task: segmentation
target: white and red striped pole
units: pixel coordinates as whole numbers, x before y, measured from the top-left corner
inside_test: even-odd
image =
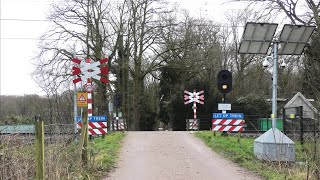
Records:
[[[196,108],[197,110],[196,103],[196,97],[197,95],[195,89],[193,92],[193,99],[194,97],[193,101],[193,105],[194,119],[194,123],[196,123],[197,116],[196,115]]]
[[[87,96],[88,100],[87,98],[88,106],[88,123],[89,121],[89,120],[92,116],[92,93],[89,89],[88,94],[88,98]],[[87,79],[87,84],[88,86],[92,86],[92,79],[90,78]],[[86,61],[87,66],[90,66],[90,58],[87,58]],[[90,69],[89,68],[88,72],[92,71]]]

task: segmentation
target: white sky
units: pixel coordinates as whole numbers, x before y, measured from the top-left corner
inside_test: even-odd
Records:
[[[44,21],[26,21],[29,20],[44,20],[50,9],[50,3],[56,0],[0,0],[0,11],[1,14],[0,19],[0,37],[1,41],[0,46],[1,47],[0,54],[0,95],[15,95],[34,94],[45,95],[33,80],[31,76],[34,70],[31,60],[36,54],[38,39],[49,27],[49,23]],[[192,15],[198,17],[200,16],[215,20],[222,19],[226,11],[230,11],[239,8],[238,3],[228,4],[222,4],[223,1],[219,0],[172,0],[170,1],[179,3],[181,7],[188,9]],[[13,19],[21,19],[19,20],[11,20]]]

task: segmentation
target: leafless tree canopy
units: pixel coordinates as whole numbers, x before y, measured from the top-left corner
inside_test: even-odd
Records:
[[[161,107],[161,97],[167,105],[179,100],[182,90],[194,84],[204,84],[211,93],[218,95],[216,88],[216,75],[222,69],[227,69],[233,72],[234,80],[233,90],[230,94],[230,98],[235,101],[241,97],[245,97],[252,93],[265,97],[271,97],[271,71],[264,70],[261,65],[262,56],[254,55],[238,55],[238,50],[243,28],[248,21],[273,21],[283,14],[294,24],[319,25],[319,2],[311,1],[288,1],[274,0],[260,1],[248,0],[248,5],[246,9],[227,13],[225,24],[216,23],[212,20],[192,17],[187,11],[182,11],[178,7],[166,6],[168,2],[157,0],[132,0],[114,1],[90,0],[84,1],[72,0],[54,5],[48,18],[52,24],[51,29],[42,36],[43,41],[39,45],[39,54],[34,59],[36,69],[34,76],[40,86],[52,97],[71,88],[72,82],[71,70],[72,66],[71,58],[75,56],[83,60],[88,57],[95,62],[105,57],[109,58],[110,77],[116,77],[116,79],[111,79],[109,84],[105,85],[95,80],[94,103],[94,113],[101,114],[107,113],[107,102],[112,101],[115,93],[121,94],[122,103],[119,109],[127,119],[130,129],[135,130],[141,129],[148,118],[158,122]],[[314,85],[318,76],[315,69],[311,71],[310,67],[315,67],[316,61],[319,56],[310,49],[310,54],[307,58],[301,57],[283,57],[288,64],[288,68],[279,72],[279,96],[288,97],[297,91],[304,91],[303,81],[307,79],[308,85]],[[313,90],[305,93],[319,97],[316,86],[312,86]],[[316,47],[316,43],[312,43],[310,47]],[[318,35],[312,38],[316,42]],[[164,90],[169,94],[163,94]],[[156,114],[151,117],[152,112]],[[152,103],[148,101],[152,98]]]

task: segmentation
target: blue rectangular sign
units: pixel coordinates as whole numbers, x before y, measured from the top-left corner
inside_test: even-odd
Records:
[[[92,116],[89,118],[89,122],[106,122],[107,120],[107,116],[105,115],[101,116]],[[82,122],[82,117],[78,116],[76,120],[78,122]]]
[[[244,117],[243,113],[213,113],[213,118],[216,119],[243,119]]]

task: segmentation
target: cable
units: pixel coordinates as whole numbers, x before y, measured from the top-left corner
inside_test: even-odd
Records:
[[[39,22],[46,21],[44,22],[48,22],[51,20],[47,20],[43,19],[44,20],[38,19],[26,19],[12,18],[1,18],[0,21],[30,21]]]
[[[47,39],[33,38],[14,38],[8,37],[10,38],[0,38],[2,40],[30,40],[43,41],[41,40],[48,41],[56,41],[61,40],[59,41],[64,41],[67,39]],[[77,40],[68,39],[68,41],[75,41]]]
[[[54,22],[50,20],[32,19],[25,19],[11,18],[13,19],[9,18],[4,18],[6,19],[0,19],[0,21],[18,21],[25,22],[23,21],[38,22],[52,22],[52,23]],[[193,24],[193,26],[200,26],[198,27],[205,26],[210,26],[223,27],[227,28],[236,27],[244,28],[246,26],[238,25],[234,26],[230,25],[221,25],[219,24],[215,25],[199,24]],[[69,21],[65,21],[61,20],[62,21],[55,21],[58,22],[67,22]],[[178,26],[179,24],[178,22],[177,24],[173,24],[174,26]]]

